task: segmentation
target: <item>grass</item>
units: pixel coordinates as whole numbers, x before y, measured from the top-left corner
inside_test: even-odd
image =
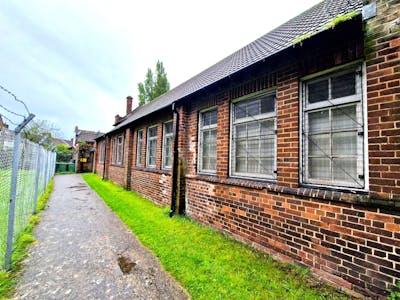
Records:
[[[14,291],[14,288],[17,280],[16,277],[19,272],[21,268],[21,263],[27,255],[26,251],[29,245],[31,245],[35,240],[33,234],[33,229],[40,219],[40,215],[32,215],[29,219],[27,226],[24,229],[18,236],[14,245],[12,256],[12,263],[10,271],[0,271],[0,299],[7,299],[11,297]],[[51,180],[48,185],[45,191],[39,198],[37,204],[37,212],[43,211],[53,189],[53,180]]]
[[[210,228],[203,226],[184,217],[176,216],[172,218],[168,218],[168,208],[161,208],[133,192],[124,189],[110,182],[103,181],[96,175],[86,173],[83,177],[105,202],[135,234],[145,246],[151,250],[159,259],[167,271],[171,273],[174,278],[184,286],[193,299],[347,299],[346,295],[336,292],[333,288],[323,284],[310,277],[308,270],[292,265],[275,262],[271,257],[244,244],[238,242]]]
[[[14,232],[14,236],[16,236],[23,231],[27,223],[30,213],[33,209],[33,202],[31,198],[33,194],[35,183],[35,170],[18,170],[18,179],[16,197]],[[6,245],[8,225],[8,216],[10,196],[11,177],[12,173],[11,169],[0,169],[0,270],[4,261]],[[42,185],[43,181],[40,182]]]

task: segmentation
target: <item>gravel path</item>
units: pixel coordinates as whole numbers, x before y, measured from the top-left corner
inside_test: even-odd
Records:
[[[120,220],[88,186],[79,175],[62,175],[55,177],[55,185],[46,210],[39,224],[35,230],[35,236],[38,241],[29,251],[30,256],[24,263],[24,270],[16,290],[15,299],[188,299],[187,295],[183,290],[162,268],[154,255],[141,245],[132,233]]]

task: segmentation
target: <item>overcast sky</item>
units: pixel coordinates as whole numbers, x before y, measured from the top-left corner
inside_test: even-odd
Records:
[[[165,1],[132,1],[24,0],[0,0],[0,28],[2,36],[0,40],[0,84],[13,92],[28,105],[29,109],[40,119],[50,121],[60,128],[65,138],[72,138],[75,124],[81,129],[106,131],[111,130],[115,114],[125,115],[125,97],[130,94],[134,99],[134,106],[137,105],[137,84],[144,80],[147,68],[154,68],[158,59],[163,62],[172,88],[178,85],[319,2],[321,0],[285,0],[275,1],[259,0],[223,1],[219,0],[185,1],[171,0]],[[18,113],[25,113],[23,106],[12,100],[10,96],[0,90],[0,104]],[[16,123],[21,120],[0,108],[0,112]]]

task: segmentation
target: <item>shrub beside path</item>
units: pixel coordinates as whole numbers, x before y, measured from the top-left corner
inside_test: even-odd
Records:
[[[188,299],[187,293],[162,268],[160,264],[153,254],[143,247],[133,234],[120,220],[87,185],[79,174],[55,176],[54,189],[42,218],[35,231],[36,243],[29,249],[29,256],[24,263],[21,278],[16,288],[15,299]]]

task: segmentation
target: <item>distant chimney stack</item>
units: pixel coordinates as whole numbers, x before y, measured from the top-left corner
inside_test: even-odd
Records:
[[[126,101],[126,115],[128,115],[132,110],[132,98],[131,96],[127,96]]]
[[[119,114],[118,113],[115,117],[115,125],[119,123],[121,119],[121,118]]]

